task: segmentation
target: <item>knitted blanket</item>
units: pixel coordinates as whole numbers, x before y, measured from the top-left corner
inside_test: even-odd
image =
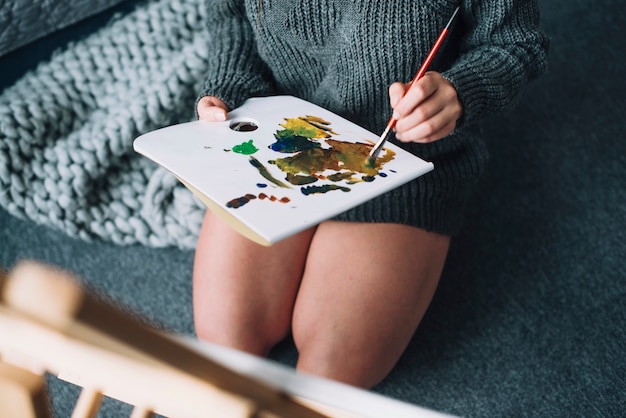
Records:
[[[0,96],[0,203],[10,214],[63,230],[69,234],[86,240],[101,239],[120,244],[141,244],[155,247],[171,246],[194,248],[205,207],[170,174],[133,151],[132,142],[140,134],[168,125],[193,119],[195,97],[204,78],[211,40],[204,28],[205,7],[202,0],[157,0],[141,4],[132,13],[117,17],[101,30],[53,54],[50,60],[25,76]]]

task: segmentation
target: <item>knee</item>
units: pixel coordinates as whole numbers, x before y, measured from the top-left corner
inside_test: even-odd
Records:
[[[366,347],[355,347],[335,344],[331,341],[326,341],[322,338],[305,342],[298,339],[294,336],[299,355],[296,369],[301,372],[322,377],[365,389],[370,389],[382,381],[391,370],[394,364],[387,364],[384,358],[379,358]]]

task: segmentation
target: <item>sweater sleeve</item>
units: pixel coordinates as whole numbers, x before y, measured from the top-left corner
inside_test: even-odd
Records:
[[[222,99],[232,109],[237,107],[250,97],[270,95],[274,90],[271,72],[259,56],[257,52],[254,30],[247,18],[243,0],[211,0],[207,2],[208,28],[211,38],[207,40],[207,48],[210,48],[212,58],[209,59],[206,78],[198,98],[210,95]]]
[[[464,114],[457,127],[478,121],[485,116],[510,110],[516,102],[523,85],[545,71],[549,40],[539,28],[539,12],[536,0],[495,0],[491,1],[471,0],[464,1],[461,18],[466,31],[462,44],[459,58],[453,66],[441,74],[455,86],[464,110]]]

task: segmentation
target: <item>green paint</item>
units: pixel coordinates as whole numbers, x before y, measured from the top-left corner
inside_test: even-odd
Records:
[[[327,138],[336,133],[330,129],[330,122],[324,120],[324,119],[314,116],[302,116],[297,118],[285,118],[286,122],[280,125],[285,128],[285,130],[292,132],[293,135],[301,136],[307,138]]]
[[[291,184],[296,185],[304,185],[313,183],[319,180],[317,179],[319,178],[312,176],[308,176],[296,175],[289,173],[288,172],[286,178]]]
[[[288,174],[301,174],[310,175],[323,172],[324,170],[329,169],[330,159],[330,149],[314,148],[299,152],[291,156],[277,159],[272,162],[277,165],[280,170]]]
[[[251,156],[250,161],[251,165],[258,169],[259,173],[266,179],[277,186],[285,188],[289,188],[288,185],[275,178],[270,174],[265,166],[259,161],[255,158]]]
[[[320,147],[320,143],[314,140],[328,138],[334,133],[330,127],[330,122],[318,117],[308,115],[295,118],[285,118],[285,122],[279,125],[286,129],[276,131],[275,138],[278,140],[273,144],[269,146],[271,150],[283,153],[293,153]]]
[[[233,147],[232,150],[237,153],[246,155],[250,155],[255,153],[259,150],[258,149],[253,143],[252,139],[249,140]]]
[[[294,135],[291,131],[283,130],[284,131],[279,131],[274,135],[277,141],[268,147],[274,151],[284,153],[292,153],[314,148],[319,148],[320,144],[302,136]]]
[[[344,192],[349,192],[351,189],[347,187],[331,184],[327,185],[319,186],[309,186],[301,188],[301,192],[305,195],[317,194],[326,193],[330,191],[336,190],[340,190]]]
[[[338,182],[344,180],[349,180],[353,176],[353,172],[339,172],[328,176],[329,181]]]
[[[332,170],[342,173],[341,178],[356,180],[356,178],[351,178],[355,173],[360,173],[370,177],[378,174],[380,169],[386,162],[391,161],[394,157],[396,153],[389,151],[382,157],[377,159],[374,166],[369,167],[367,164],[367,157],[371,148],[369,144],[345,142],[327,138],[326,142],[331,148],[315,148],[302,151],[292,156],[277,159],[273,162],[285,173],[310,175],[319,174],[327,170]]]
[[[387,176],[380,172],[385,164],[395,158],[395,153],[387,149],[383,156],[375,159],[368,158],[373,145],[361,143],[346,142],[333,139],[330,135],[337,135],[330,127],[330,123],[320,118],[308,115],[297,118],[285,118],[285,123],[281,124],[284,129],[276,132],[275,137],[277,141],[268,147],[276,152],[293,154],[286,157],[268,161],[268,163],[276,165],[286,176],[286,180],[293,185],[300,186],[311,184],[321,180],[327,180],[335,183],[344,181],[348,184],[374,181],[377,175]],[[306,195],[325,193],[336,190],[350,192],[351,188],[334,184],[317,185],[301,187],[301,192]],[[250,155],[250,165],[255,167],[264,178],[278,187],[290,188],[290,186],[275,178],[259,160]],[[258,150],[250,140],[234,147],[232,151],[248,155],[254,154]],[[228,208],[238,208],[258,197],[252,194],[246,194],[227,203]],[[277,201],[276,197],[262,194],[257,198]],[[289,198],[285,197],[279,200],[284,203],[289,202]],[[328,147],[321,147],[324,141]],[[326,174],[329,170],[333,174]]]
[[[296,186],[312,183],[320,179],[327,179],[333,182],[345,181],[349,184],[360,182],[372,182],[384,164],[394,159],[395,153],[388,150],[383,157],[374,160],[368,158],[372,146],[368,144],[339,141],[331,138],[330,134],[337,134],[331,130],[329,122],[314,116],[296,118],[286,118],[284,123],[280,125],[286,129],[277,131],[275,135],[277,141],[269,147],[277,152],[294,154],[287,157],[269,161],[286,174],[287,181]],[[323,140],[329,147],[323,149],[318,139]],[[324,176],[326,171],[335,171],[331,175]]]

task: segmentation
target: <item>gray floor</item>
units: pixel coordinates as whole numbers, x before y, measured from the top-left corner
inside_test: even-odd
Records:
[[[395,370],[375,391],[424,406],[463,416],[490,417],[516,416],[601,417],[626,416],[626,279],[624,258],[626,254],[626,124],[624,120],[626,20],[621,2],[606,0],[591,3],[577,0],[561,4],[542,2],[545,28],[553,39],[549,73],[528,87],[516,112],[493,120],[488,126],[492,158],[488,173],[470,209],[466,230],[454,242],[438,292],[418,332]],[[166,328],[185,333],[192,333],[191,290],[192,253],[171,249],[158,250],[139,247],[120,247],[101,242],[87,243],[69,238],[62,233],[0,213],[0,263],[9,268],[21,258],[35,258],[65,267],[83,277],[92,287]],[[52,379],[53,398],[58,416],[67,416],[77,389]],[[272,358],[292,365],[296,354],[289,340],[276,349]],[[109,401],[102,415],[116,417],[124,407]]]

